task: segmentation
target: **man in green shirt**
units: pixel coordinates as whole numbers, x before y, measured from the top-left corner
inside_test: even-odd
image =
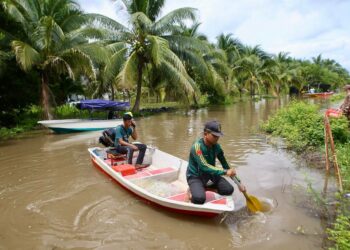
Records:
[[[117,126],[116,129],[115,143],[114,144],[116,148],[116,150],[120,153],[127,154],[128,163],[132,165],[132,159],[134,151],[139,151],[139,153],[136,162],[136,167],[142,167],[142,164],[145,153],[147,146],[141,143],[133,144],[129,142],[129,138],[130,136],[135,140],[137,140],[138,134],[137,136],[136,126],[135,122],[133,120],[133,116],[131,112],[128,112],[123,115],[123,124]]]
[[[191,201],[196,204],[204,204],[206,199],[205,190],[206,186],[209,180],[213,181],[213,186],[217,189],[218,193],[222,195],[230,195],[233,193],[234,189],[230,183],[224,178],[221,176],[226,175],[232,177],[236,174],[235,168],[230,168],[224,156],[223,150],[218,142],[220,136],[222,135],[220,123],[216,121],[210,121],[205,124],[204,131],[204,136],[193,144],[191,148],[188,167],[186,175],[191,194]],[[218,158],[223,168],[215,166],[216,158]],[[238,186],[241,192],[245,191],[245,187],[242,185]]]

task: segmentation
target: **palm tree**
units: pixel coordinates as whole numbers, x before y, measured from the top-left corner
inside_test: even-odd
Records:
[[[244,51],[244,46],[239,39],[231,37],[234,35],[230,34],[219,34],[221,35],[217,36],[217,41],[216,45],[217,47],[225,52],[228,59],[228,62],[231,66],[235,63],[233,62],[237,60],[241,57],[241,53]]]
[[[217,103],[224,99],[227,92],[228,88],[225,89],[225,79],[229,72],[226,55],[223,51],[210,44],[205,36],[198,31],[200,23],[195,22],[192,26],[181,25],[177,33],[175,33],[194,40],[201,46],[197,46],[197,49],[178,51],[175,47],[174,49],[175,53],[180,57],[184,64],[189,75],[195,80],[197,89],[199,89],[202,94],[207,94],[210,100],[208,101]],[[195,94],[194,97],[194,101],[197,105],[197,99]]]
[[[239,59],[234,62],[233,68],[235,72],[237,78],[246,86],[247,86],[250,91],[250,95],[254,97],[256,88],[257,88],[259,93],[264,81],[273,79],[270,74],[268,65],[270,65],[270,56],[265,52],[258,46],[252,47],[248,46],[244,46],[241,52]],[[240,85],[239,89],[242,89],[242,83]]]
[[[171,85],[184,96],[188,97],[194,90],[194,82],[187,73],[183,64],[175,52],[199,48],[200,44],[193,39],[185,37],[175,33],[179,26],[183,24],[187,20],[195,20],[195,10],[192,8],[183,8],[177,9],[160,18],[159,17],[160,12],[164,4],[164,0],[121,0],[125,6],[129,15],[128,22],[131,26],[127,27],[119,23],[113,28],[116,30],[114,43],[108,44],[115,52],[106,68],[107,79],[111,80],[118,73],[117,82],[123,86],[129,88],[136,85],[136,99],[132,111],[136,113],[140,109],[141,88],[145,81],[145,71],[157,70],[162,77],[167,83]]]
[[[90,78],[95,78],[95,72],[92,59],[92,55],[96,58],[103,57],[98,45],[88,44],[89,38],[97,38],[102,36],[101,31],[89,27],[88,24],[100,16],[83,14],[78,4],[72,0],[29,0],[25,1],[19,0],[3,0],[2,5],[5,11],[13,20],[19,24],[22,31],[21,37],[14,38],[11,43],[12,50],[15,54],[17,62],[22,69],[27,72],[35,70],[40,74],[41,80],[41,95],[45,118],[52,119],[52,115],[50,111],[50,93],[49,79],[53,74],[62,75],[67,75],[73,79],[82,74],[86,75]]]

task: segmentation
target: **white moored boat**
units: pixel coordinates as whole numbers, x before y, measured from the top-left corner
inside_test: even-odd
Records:
[[[112,166],[110,159],[107,158],[107,152],[108,148],[102,148],[97,147],[88,149],[93,165],[101,169],[115,180],[119,184],[124,188],[141,198],[156,205],[176,212],[211,217],[215,216],[224,212],[230,212],[234,210],[233,196],[222,196],[215,192],[211,191],[206,191],[206,202],[202,205],[194,204],[188,201],[188,196],[187,192],[188,188],[186,177],[187,162],[181,159],[161,151],[155,148],[148,147],[145,155],[144,162],[150,164],[149,167],[136,170],[132,165],[125,164],[124,160],[119,161],[117,166],[114,161]]]
[[[115,127],[121,124],[122,124],[122,119],[102,120],[79,119],[65,119],[61,120],[48,120],[38,121],[38,123],[48,128],[57,133],[68,133],[77,132],[94,131],[106,129]]]
[[[107,119],[103,120],[91,119],[63,119],[61,120],[48,120],[38,121],[38,123],[52,130],[57,133],[63,133],[80,132],[101,130],[115,127],[122,124],[122,119]],[[81,110],[88,110],[91,114],[95,111],[107,111],[111,112],[116,111],[121,111],[125,110],[129,108],[129,102],[125,102],[113,101],[94,99],[95,100],[83,100],[76,103],[76,107]]]

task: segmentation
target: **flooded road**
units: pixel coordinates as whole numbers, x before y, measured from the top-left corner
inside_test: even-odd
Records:
[[[313,183],[313,187],[321,189],[323,184],[323,176],[318,172],[307,168],[291,154],[268,143],[267,138],[258,132],[259,124],[288,101],[271,99],[258,102],[246,102],[224,107],[212,107],[190,112],[165,113],[136,120],[140,141],[187,160],[191,145],[195,139],[201,136],[204,122],[213,119],[220,120],[225,135],[220,141],[229,163],[237,168],[238,175],[245,184],[249,193],[259,197],[265,197],[277,207],[266,214],[248,215],[244,208],[245,198],[239,191],[235,191],[234,196],[238,211],[212,219],[199,218],[191,216],[177,214],[146,204],[118,186],[91,164],[87,148],[98,145],[99,132],[60,135],[56,135],[44,130],[32,136],[0,143],[0,249],[238,249],[320,249],[322,245],[323,230],[320,219],[308,208],[302,205],[301,200],[308,199],[306,189],[306,179]]]

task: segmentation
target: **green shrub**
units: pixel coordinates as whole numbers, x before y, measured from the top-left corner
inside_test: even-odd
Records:
[[[344,100],[344,99],[346,95],[346,93],[344,92],[340,92],[342,93],[338,93],[331,96],[330,101],[332,102],[341,101],[339,100]]]
[[[329,239],[334,242],[335,246],[330,249],[339,250],[346,250],[350,249],[350,218],[347,216],[343,215],[339,215],[336,220],[332,229],[327,229],[327,231],[329,235]]]
[[[346,117],[343,116],[339,118],[330,118],[330,124],[332,131],[333,138],[335,143],[345,143],[349,141],[350,139],[350,132],[348,128],[349,124],[349,123]]]
[[[305,102],[293,102],[285,108],[280,110],[264,124],[261,126],[265,131],[274,135],[283,137],[288,145],[297,151],[302,151],[310,147],[321,148],[324,144],[324,131],[323,114],[319,113],[317,106],[304,103]],[[348,127],[350,122],[344,117],[339,118],[330,118],[330,124],[335,145],[338,163],[340,167],[343,183],[343,188],[347,193],[350,189],[350,133]],[[332,228],[327,229],[329,238],[334,244],[333,249],[337,249],[341,250],[350,249],[350,223],[349,216],[350,201],[346,198],[338,197],[339,203],[338,210],[339,214]],[[318,198],[319,195],[314,194],[314,197]]]
[[[285,108],[281,109],[262,126],[262,129],[269,133],[285,138],[287,145],[297,151],[301,151],[309,147],[315,147],[321,145],[324,139],[323,118],[321,114],[319,114],[317,105],[306,104],[308,103],[294,101]]]
[[[15,136],[16,134],[24,131],[24,129],[20,127],[10,128],[1,127],[0,130],[0,139],[3,138],[7,138]]]
[[[345,143],[347,144],[338,144],[336,145],[337,159],[340,169],[343,182],[344,189],[349,191],[350,189],[350,143]]]
[[[68,104],[63,104],[65,105],[58,106],[56,107],[54,112],[56,120],[57,119],[69,119],[73,118],[86,119],[90,118],[95,119],[106,119],[107,117],[107,111],[96,111],[90,112],[87,110],[81,110],[77,109],[74,105],[72,106]]]
[[[61,119],[76,118],[80,116],[81,116],[81,111],[79,110],[74,106],[72,106],[68,104],[63,104],[65,105],[58,106],[56,107],[54,112],[57,119]]]

